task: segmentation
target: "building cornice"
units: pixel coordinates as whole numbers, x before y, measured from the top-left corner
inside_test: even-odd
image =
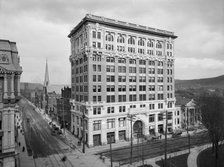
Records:
[[[178,37],[177,36],[173,34],[175,33],[169,31],[163,30],[158,29],[144,26],[131,23],[120,21],[103,17],[98,16],[94,15],[87,14],[77,26],[73,28],[73,29],[68,36],[70,39],[71,37],[71,36],[79,30],[82,26],[88,22],[93,23],[97,23],[102,24],[108,26],[110,26],[127,30],[133,30],[131,31],[141,32],[145,33],[150,34],[161,36],[169,37],[174,39]]]

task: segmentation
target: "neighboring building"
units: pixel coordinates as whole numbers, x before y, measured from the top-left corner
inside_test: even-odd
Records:
[[[47,104],[48,102],[48,107],[47,112],[50,116],[51,118],[57,120],[57,98],[58,100],[61,96],[62,95],[58,94],[54,91],[52,92],[48,92],[47,97],[48,97],[48,101]]]
[[[30,101],[36,106],[40,108],[42,108],[42,104],[43,92],[43,85],[36,83],[23,83],[22,81],[20,89],[21,91],[21,95],[28,99]]]
[[[71,88],[67,87],[64,87],[64,89],[61,89],[61,98],[59,99],[57,99],[57,112],[59,124],[60,123],[63,127],[64,123],[63,125],[63,120],[65,120],[65,127],[69,129],[70,129],[71,125],[71,110],[70,112],[71,107],[70,103],[71,93]]]
[[[20,96],[20,77],[22,72],[22,68],[20,65],[20,61],[17,50],[16,43],[8,40],[0,40],[0,166],[7,167],[13,167],[16,165],[15,156],[16,158],[15,147],[16,147],[15,140],[15,113],[17,109],[15,108],[16,104],[16,100],[18,100]]]
[[[174,86],[174,40],[178,37],[171,32],[139,25],[92,15],[86,15],[86,17],[72,30],[68,36],[71,42],[71,53],[70,60],[71,64],[72,108],[72,116],[71,131],[78,137],[83,139],[83,112],[85,116],[85,139],[88,146],[95,146],[109,143],[110,136],[113,142],[117,142],[130,139],[131,135],[131,126],[133,127],[133,137],[138,133],[145,135],[154,135],[157,133],[163,133],[165,129],[165,111],[168,111],[168,130],[171,131],[178,126],[174,122],[175,103]],[[134,117],[132,126],[130,124],[130,119],[127,117]]]
[[[192,128],[197,127],[201,124],[201,115],[199,105],[198,107],[193,99],[189,99],[184,97],[177,96],[176,105],[177,113],[178,111],[181,115],[181,128],[185,129],[186,130],[188,123],[188,128]]]

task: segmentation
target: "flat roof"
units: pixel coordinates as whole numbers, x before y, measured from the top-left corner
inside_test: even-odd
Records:
[[[111,26],[114,27],[121,28],[129,30],[131,30],[139,32],[147,33],[155,35],[170,37],[175,39],[178,36],[174,35],[174,32],[158,29],[149,27],[136,24],[116,20],[99,16],[88,14],[81,20],[81,21],[77,26],[72,29],[68,36],[69,38],[81,28],[81,26],[87,22],[98,23],[105,25]]]

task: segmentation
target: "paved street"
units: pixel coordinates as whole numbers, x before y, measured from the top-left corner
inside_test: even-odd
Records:
[[[23,99],[18,103],[22,110],[23,125],[25,140],[26,138],[26,148],[30,157],[33,157],[33,162],[35,167],[58,167],[63,166],[68,167],[72,166],[77,167],[107,166],[109,164],[110,154],[109,150],[107,151],[100,152],[100,150],[106,150],[102,148],[95,152],[96,156],[91,153],[92,148],[86,148],[87,154],[83,154],[77,149],[71,149],[65,139],[61,136],[52,136],[50,131],[50,127],[46,119],[44,119],[41,113],[36,111],[33,105]],[[138,146],[136,143],[133,148],[133,162],[141,161],[144,154],[144,159],[148,159],[150,158],[157,157],[164,154],[164,140],[160,140],[142,143],[140,139]],[[121,165],[130,163],[130,148],[129,144],[124,144],[119,147],[121,148],[113,148],[113,154],[112,152],[114,162],[120,162]],[[186,150],[188,147],[188,142],[187,137],[179,137],[181,138],[169,139],[168,144],[167,150],[168,153],[181,151],[182,150]],[[206,143],[207,141],[206,133],[199,133],[191,137],[191,145],[194,145]],[[106,164],[99,158],[100,154],[107,157]],[[69,140],[73,140],[74,136],[70,135],[66,132],[66,136],[69,137]],[[68,158],[63,162],[61,158],[65,156]],[[104,147],[108,149],[109,145]],[[23,167],[29,167],[29,163],[28,165]]]
[[[22,99],[19,103],[20,107],[22,108],[23,126],[26,143],[28,154],[33,156],[36,166],[73,166],[69,160],[67,160],[64,162],[60,160],[66,155],[64,154],[69,152],[69,146],[62,141],[59,136],[52,136],[50,131],[50,127],[47,122],[48,121],[44,120],[40,113],[36,112],[33,106],[31,105],[26,101]]]
[[[142,160],[144,154],[144,159],[147,159],[156,157],[164,154],[164,140],[160,140],[152,142],[143,142],[142,144],[141,139],[138,145],[134,145],[133,150],[133,156],[132,161],[134,162]],[[186,150],[188,147],[188,138],[186,137],[178,137],[180,138],[169,139],[167,145],[167,153],[177,152],[182,150]],[[120,162],[120,164],[126,164],[130,162],[130,146],[124,146],[126,147],[115,149],[112,150],[113,161]],[[208,141],[207,133],[202,132],[193,136],[191,136],[190,140],[191,146],[207,143]],[[110,156],[110,150],[99,153],[109,158]]]

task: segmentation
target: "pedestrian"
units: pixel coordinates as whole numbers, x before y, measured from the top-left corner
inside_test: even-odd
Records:
[[[22,152],[24,152],[25,151],[25,147],[23,145]]]
[[[160,133],[160,140],[162,136]]]
[[[19,143],[19,148],[21,144],[19,141],[18,145]]]

